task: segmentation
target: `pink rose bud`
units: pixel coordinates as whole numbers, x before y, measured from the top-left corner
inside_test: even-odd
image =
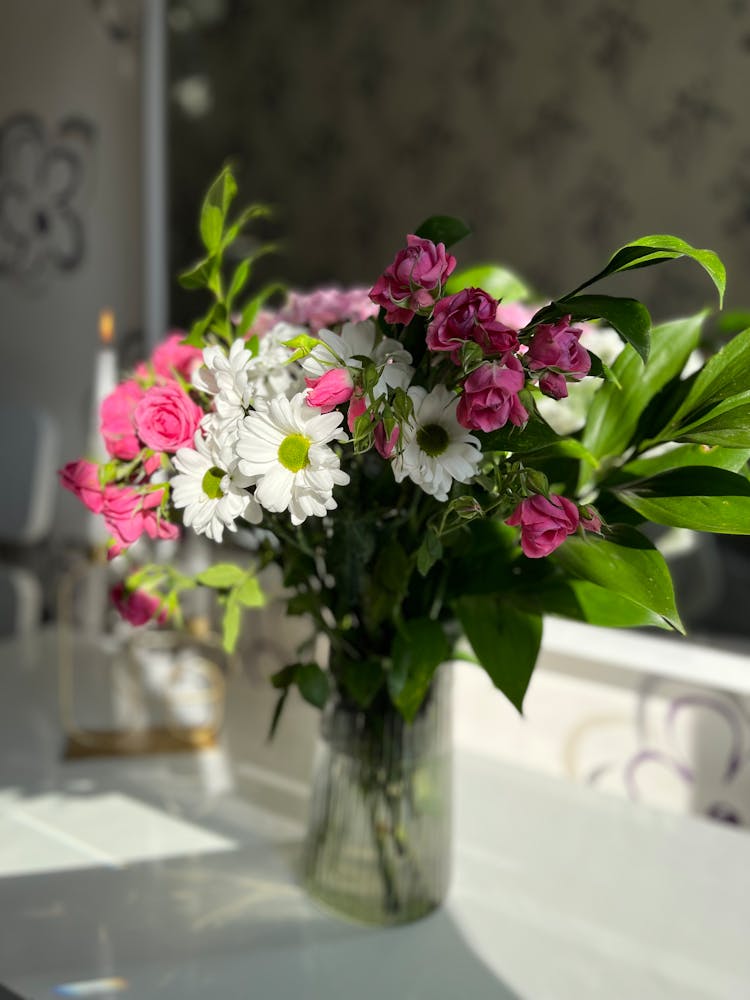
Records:
[[[468,429],[488,432],[499,428],[510,422],[517,426],[523,425],[528,419],[529,414],[519,400],[518,393],[523,389],[525,377],[522,365],[513,355],[508,355],[503,363],[491,362],[482,365],[466,378],[463,391],[457,407],[457,418],[461,425]]]
[[[485,354],[500,354],[517,349],[519,345],[516,331],[496,318],[498,302],[482,289],[469,288],[442,299],[436,303],[432,320],[427,330],[426,341],[429,349],[435,351],[450,351],[454,363],[460,363],[460,345],[466,341],[477,342]]]
[[[549,397],[558,400],[568,397],[567,383],[564,375],[557,373],[548,371],[539,379],[539,387],[543,394]]]
[[[168,616],[166,608],[162,607],[160,599],[141,589],[128,591],[123,582],[119,582],[112,588],[110,595],[113,603],[120,614],[125,620],[136,626],[141,626],[154,619],[160,624],[164,624],[167,620]]]
[[[176,382],[170,382],[163,385],[156,385],[148,389],[134,411],[134,424],[138,435],[143,443],[156,451],[174,453],[181,447],[191,447],[195,434],[204,412],[185,392]]]
[[[61,485],[72,493],[91,511],[98,514],[102,511],[103,503],[103,488],[99,483],[98,466],[94,463],[82,459],[66,464],[58,473]]]
[[[602,525],[601,519],[597,512],[594,508],[589,506],[580,509],[580,525],[586,530],[601,533]]]
[[[591,361],[589,354],[579,343],[579,338],[582,332],[581,328],[570,326],[570,316],[566,316],[554,323],[541,325],[536,328],[529,347],[528,356],[530,370],[535,371],[551,368],[575,380],[580,380],[590,371]]]
[[[387,438],[384,424],[381,420],[376,426],[374,430],[374,441],[376,449],[382,458],[388,460],[391,456],[398,440],[399,434],[399,426],[395,425],[390,435]]]
[[[548,555],[562,544],[568,536],[576,531],[579,523],[579,513],[575,503],[562,496],[551,494],[549,499],[540,494],[523,499],[505,523],[512,526],[521,526],[521,549],[528,558],[540,558]]]
[[[361,390],[357,390],[351,397],[347,413],[347,423],[350,433],[354,433],[355,424],[357,419],[366,412],[368,405],[366,400]]]
[[[317,378],[305,378],[306,383],[309,389],[306,400],[310,406],[320,408],[323,413],[328,413],[340,404],[346,402],[351,399],[354,389],[354,383],[351,374],[347,368],[332,368]]]
[[[144,395],[144,391],[138,383],[133,380],[126,380],[118,385],[103,401],[100,412],[100,427],[105,446],[109,454],[116,458],[128,461],[136,457],[142,446],[136,434],[133,419],[134,410]]]
[[[447,253],[443,243],[434,244],[432,241],[408,234],[406,248],[398,252],[394,260],[377,281],[370,292],[372,301],[386,309],[385,319],[389,323],[408,324],[416,313],[429,311],[441,293],[443,284],[456,267],[456,258]]]

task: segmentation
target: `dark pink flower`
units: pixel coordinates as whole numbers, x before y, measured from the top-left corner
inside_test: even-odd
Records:
[[[82,459],[67,464],[58,471],[61,485],[72,493],[93,513],[100,513],[103,505],[103,488],[100,484],[97,464]]]
[[[123,582],[118,582],[111,590],[110,595],[113,603],[122,617],[135,626],[141,626],[152,620],[156,620],[158,624],[163,624],[167,621],[168,615],[166,608],[161,607],[161,602],[159,598],[141,589],[131,591],[126,588]]]
[[[100,429],[108,454],[125,461],[134,459],[143,447],[137,436],[133,420],[134,411],[144,395],[144,391],[138,383],[131,379],[121,383],[103,400],[100,412]]]
[[[416,313],[429,311],[441,293],[444,282],[456,267],[456,258],[447,253],[444,244],[437,243],[408,234],[406,248],[398,252],[394,260],[377,281],[370,292],[371,300],[386,310],[385,320],[389,323],[408,324]]]
[[[561,374],[575,380],[580,380],[590,371],[591,361],[589,354],[578,342],[583,328],[570,326],[570,316],[566,316],[555,322],[538,326],[533,335],[527,356],[530,371],[554,370],[553,374]],[[556,398],[563,398],[567,393],[567,389],[562,393],[559,380],[550,380],[543,377],[540,381],[541,391]]]
[[[382,458],[388,460],[391,456],[398,440],[400,431],[398,425],[395,425],[389,437],[387,437],[384,423],[381,420],[376,426],[374,430],[374,441],[376,449]]]
[[[562,544],[569,535],[576,531],[579,523],[579,510],[573,502],[562,496],[551,494],[549,498],[537,494],[521,501],[505,523],[512,526],[521,526],[521,549],[528,558],[540,558],[548,555]]]
[[[556,372],[547,371],[539,380],[539,387],[543,394],[549,397],[557,400],[565,398],[568,396],[567,384],[565,376]]]
[[[357,419],[366,412],[368,405],[363,393],[359,390],[355,391],[350,400],[347,412],[347,423],[350,433],[354,433],[354,429]]]
[[[177,382],[169,382],[162,385],[156,385],[148,389],[134,410],[133,418],[136,431],[142,443],[158,452],[174,453],[181,447],[191,447],[199,423],[203,416],[203,411],[185,392]]]
[[[354,391],[354,383],[351,374],[347,368],[332,368],[317,378],[305,378],[308,387],[307,402],[310,406],[320,408],[323,413],[328,413],[338,405],[347,401],[351,398]]]
[[[600,517],[597,512],[592,506],[581,508],[580,513],[580,525],[586,530],[600,533],[602,528],[602,522]]]
[[[459,364],[461,343],[469,340],[478,343],[485,354],[500,354],[518,349],[519,344],[516,331],[496,319],[498,302],[482,289],[467,288],[436,303],[432,320],[427,331],[426,341],[429,349],[435,351],[450,351],[454,362]]]
[[[179,527],[165,520],[158,512],[165,493],[162,489],[139,492],[129,487],[109,485],[104,490],[102,511],[107,527],[113,537],[113,543],[108,553],[111,558],[119,554],[139,539],[144,533],[153,539],[174,539],[179,537]]]
[[[517,426],[523,425],[528,419],[528,414],[517,394],[523,389],[525,378],[522,364],[512,355],[508,355],[503,362],[489,362],[480,366],[466,378],[463,391],[457,407],[457,419],[466,429],[480,430],[488,432],[499,428],[510,422]]]

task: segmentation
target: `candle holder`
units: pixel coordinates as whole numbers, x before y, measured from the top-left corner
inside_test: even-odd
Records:
[[[58,593],[59,629],[59,712],[65,738],[64,757],[69,758],[195,751],[216,745],[224,717],[226,675],[231,663],[204,619],[194,619],[183,631],[149,625],[135,628],[122,620],[108,598],[117,576],[101,548],[79,561],[61,582]]]

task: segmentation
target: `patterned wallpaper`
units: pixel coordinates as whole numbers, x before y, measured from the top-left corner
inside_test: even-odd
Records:
[[[289,250],[276,269],[301,286],[323,281],[360,282],[375,278],[410,228],[433,212],[456,214],[472,222],[475,234],[461,249],[461,260],[502,259],[552,295],[599,267],[610,250],[638,234],[667,231],[720,251],[729,266],[729,305],[750,305],[750,135],[746,100],[750,87],[750,2],[746,0],[566,0],[394,0],[379,4],[330,0],[228,0],[210,5],[173,0],[171,14],[173,252],[175,268],[194,255],[194,207],[206,182],[228,155],[237,158],[247,193],[280,205]],[[637,289],[657,317],[700,307],[709,291],[699,271],[678,263],[622,281],[622,290]]]

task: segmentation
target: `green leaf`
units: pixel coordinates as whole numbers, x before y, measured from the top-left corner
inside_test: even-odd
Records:
[[[286,287],[283,283],[277,282],[273,282],[264,287],[261,291],[248,301],[243,308],[240,321],[238,325],[238,332],[243,335],[249,331],[255,321],[259,312],[268,300],[274,295],[285,291]]]
[[[689,391],[673,418],[671,426],[685,424],[690,416],[730,397],[750,391],[750,328],[739,334],[721,349],[718,353],[711,357],[693,381]]]
[[[235,588],[236,600],[244,607],[250,608],[257,607],[263,607],[266,603],[266,597],[262,589],[258,578],[254,576],[248,576]]]
[[[558,443],[562,440],[555,430],[537,413],[531,413],[529,421],[521,428],[509,423],[499,429],[488,433],[476,432],[476,436],[481,440],[483,454],[489,451],[501,451],[512,452],[516,454],[526,454],[541,450]]]
[[[222,643],[224,650],[228,653],[234,652],[239,637],[240,631],[242,613],[239,603],[233,598],[233,594],[230,594],[223,617],[222,626]]]
[[[278,698],[273,712],[267,737],[267,741],[271,741],[276,733],[289,692],[289,687],[283,689]]]
[[[226,166],[211,185],[203,201],[200,216],[200,233],[207,250],[212,253],[218,250],[228,210],[237,192],[237,185],[230,167]]]
[[[218,250],[221,240],[223,225],[223,218],[220,209],[214,205],[206,205],[201,213],[200,222],[200,234],[207,251],[212,254]]]
[[[652,349],[648,363],[644,367],[633,347],[625,347],[613,365],[613,372],[618,382],[607,382],[598,389],[591,404],[582,438],[583,445],[598,458],[609,455],[619,456],[625,450],[637,428],[640,417],[650,400],[673,378],[681,372],[688,358],[698,343],[705,314],[657,326],[652,332]]]
[[[414,234],[421,238],[431,240],[434,244],[443,243],[446,248],[456,243],[470,234],[471,230],[462,220],[449,216],[437,215],[426,219],[416,230]]]
[[[629,462],[620,469],[618,475],[626,481],[652,477],[669,470],[686,466],[710,466],[738,472],[745,466],[750,458],[750,445],[747,449],[730,448],[693,444],[684,444],[657,455],[642,457]]]
[[[722,306],[726,283],[726,274],[724,266],[717,254],[709,250],[695,248],[680,238],[668,235],[653,235],[639,238],[627,244],[615,253],[605,268],[593,277],[576,288],[571,295],[614,273],[656,264],[668,259],[676,259],[684,256],[694,260],[707,272],[719,292],[719,305]]]
[[[442,544],[435,528],[430,526],[426,532],[417,553],[416,563],[418,571],[422,577],[426,576],[434,564],[441,558],[443,551]]]
[[[329,683],[327,675],[316,663],[303,663],[296,666],[295,681],[302,697],[310,704],[321,709],[325,706],[329,695]]]
[[[226,305],[229,310],[235,297],[240,293],[247,283],[250,273],[251,261],[248,259],[244,259],[239,264],[235,270],[226,296]]]
[[[196,580],[204,586],[219,589],[227,589],[233,587],[242,581],[245,576],[245,572],[239,567],[230,563],[218,563],[201,572],[196,576]]]
[[[186,270],[179,274],[178,281],[182,287],[192,290],[207,287],[214,265],[212,259],[207,259],[199,262],[191,268]]]
[[[285,666],[271,675],[270,679],[273,687],[277,689],[287,689],[295,683],[296,675],[298,664],[295,663]]]
[[[425,618],[409,619],[397,634],[392,648],[393,668],[388,675],[388,685],[392,701],[407,721],[413,721],[426,694],[437,667],[450,657],[451,646],[439,622]]]
[[[528,299],[531,294],[531,290],[518,276],[508,269],[500,266],[492,265],[481,265],[455,272],[450,276],[445,286],[446,294],[451,295],[468,288],[481,288],[494,298],[508,302],[522,301]]]
[[[729,448],[745,449],[750,447],[750,391],[729,398],[719,403],[702,416],[672,432],[674,439],[680,441],[692,441],[700,444],[721,446]]]
[[[503,692],[517,709],[522,712],[525,694],[538,657],[542,634],[542,618],[538,615],[521,611],[499,598],[488,596],[462,597],[453,603],[465,635],[481,665],[489,675],[494,685]]]
[[[393,616],[400,606],[407,592],[412,568],[402,545],[395,539],[381,546],[374,564],[372,573],[366,583],[365,617],[369,628],[376,629],[380,623]]]
[[[658,614],[680,633],[684,631],[676,608],[671,577],[664,558],[648,540],[635,528],[619,525],[605,538],[593,533],[569,536],[566,541],[550,558],[565,571],[574,577],[587,580]]]
[[[620,388],[619,381],[612,368],[608,365],[592,351],[587,349],[587,352],[591,361],[591,367],[589,373],[590,377],[596,377],[613,382]]]
[[[636,627],[653,626],[664,629],[672,628],[660,615],[609,590],[585,580],[570,579],[544,582],[529,590],[519,589],[513,593],[511,599],[514,604],[526,610],[563,617],[602,627]]]
[[[726,534],[750,534],[750,484],[744,477],[723,469],[700,466],[674,469],[649,479],[615,489],[614,493],[622,502],[650,521],[665,525]]]
[[[605,320],[620,335],[623,340],[634,348],[645,364],[648,359],[650,346],[651,317],[645,306],[636,299],[601,295],[578,295],[573,297],[556,300],[534,315],[531,323],[547,322],[568,315],[574,320],[582,321],[600,318]]]
[[[343,682],[348,692],[360,707],[367,709],[383,685],[385,678],[380,660],[355,660],[348,657],[344,663],[343,674]]]

